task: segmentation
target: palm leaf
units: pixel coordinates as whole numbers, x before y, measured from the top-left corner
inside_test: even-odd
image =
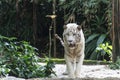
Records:
[[[85,52],[87,58],[89,58],[92,52],[95,50],[96,46],[96,40],[92,40],[91,42],[86,45]]]
[[[89,36],[87,40],[86,39],[86,43],[87,43],[99,36],[99,34],[94,34],[90,36]]]
[[[106,34],[102,34],[98,39],[97,42],[97,46],[102,43],[103,43],[103,42],[105,39],[107,35]]]
[[[95,60],[99,57],[96,55],[99,55],[95,52],[97,51],[95,50],[91,53],[90,58],[91,60]]]

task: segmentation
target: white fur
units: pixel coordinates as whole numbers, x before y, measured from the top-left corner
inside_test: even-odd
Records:
[[[66,29],[64,29],[63,36],[64,43],[65,55],[64,55],[65,57],[67,68],[68,73],[69,77],[73,78],[80,77],[81,67],[83,63],[84,58],[84,54],[85,42],[84,35],[82,29],[80,30],[79,31],[77,27],[79,26],[75,23],[70,23],[66,25]],[[69,46],[71,43],[72,47]],[[81,35],[78,35],[79,34]],[[73,46],[74,45],[76,46]]]

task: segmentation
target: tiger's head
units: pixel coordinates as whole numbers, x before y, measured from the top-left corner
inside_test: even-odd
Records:
[[[80,43],[81,36],[80,32],[81,30],[81,26],[80,26],[75,23],[70,23],[66,25],[64,25],[64,27],[63,38],[65,43],[69,48],[74,49],[77,44]]]

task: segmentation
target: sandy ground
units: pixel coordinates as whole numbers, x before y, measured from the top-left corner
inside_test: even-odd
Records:
[[[105,78],[109,78],[110,79],[104,79],[106,80],[114,80],[112,79],[110,78],[116,78],[118,79],[113,79],[116,80],[120,80],[120,70],[113,70],[109,69],[107,65],[83,65],[82,68],[81,75],[80,73],[81,76],[79,77],[84,79],[85,77],[85,80],[90,80],[88,79],[92,80],[95,79],[93,80],[97,80],[94,78],[100,79],[100,80]],[[64,73],[66,69],[66,65],[64,64],[56,64],[54,69],[53,69],[56,73],[57,76],[51,76],[53,77],[50,79],[39,79],[41,78],[37,79],[29,79],[32,80],[53,80],[52,78],[56,78],[57,79],[53,79],[55,80],[59,79],[60,80],[66,80],[68,77],[68,75],[63,75],[63,71]],[[24,80],[26,79],[17,78],[10,76],[9,76],[5,78],[0,78],[0,80]],[[45,64],[41,63],[39,64],[43,65]],[[92,78],[94,79],[90,79],[91,78]]]
[[[84,78],[88,77],[93,78],[93,77],[96,78],[104,78],[111,77],[120,78],[120,70],[114,70],[108,69],[110,68],[106,65],[83,65],[82,68],[81,75],[80,73],[81,76],[79,77]],[[67,75],[63,75],[63,72],[65,72],[66,68],[65,64],[58,64],[56,65],[55,66],[54,70],[56,73],[58,78],[60,78],[69,77]],[[54,75],[53,77],[55,77]]]

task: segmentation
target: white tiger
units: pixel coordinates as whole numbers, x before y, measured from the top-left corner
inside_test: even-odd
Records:
[[[80,77],[81,67],[83,63],[84,57],[85,42],[85,40],[83,32],[80,26],[75,23],[68,23],[70,24],[64,25],[63,40],[64,44],[65,56],[64,54],[66,63],[67,66],[67,69],[69,77],[73,78]]]

